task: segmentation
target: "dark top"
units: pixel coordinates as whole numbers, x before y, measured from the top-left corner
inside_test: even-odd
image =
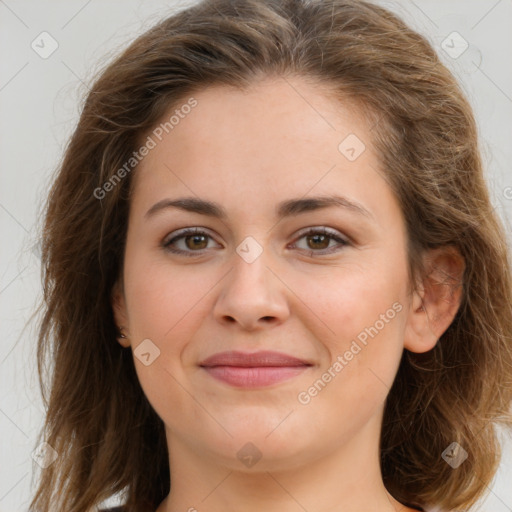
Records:
[[[116,507],[107,509],[103,509],[98,512],[125,512],[125,508],[122,506],[118,506],[120,507]],[[421,511],[423,510],[421,509],[415,509]],[[414,508],[416,507],[412,507],[410,508]]]
[[[120,507],[117,507],[105,509],[100,510],[99,512],[125,512],[125,508],[122,506],[118,506]],[[418,509],[415,507],[409,507],[422,512],[424,511],[422,509]]]
[[[120,507],[117,507],[105,509],[100,510],[99,512],[125,512],[125,508],[122,506],[118,506]],[[415,508],[415,510],[419,510],[419,511],[423,512],[422,509],[416,509],[415,507],[411,507],[411,508]]]
[[[105,509],[100,510],[99,512],[125,512],[125,508],[122,506],[118,506],[120,507],[117,507]],[[415,507],[411,507],[411,508],[415,508],[415,510],[419,510],[419,511],[423,512],[422,509],[416,509]]]

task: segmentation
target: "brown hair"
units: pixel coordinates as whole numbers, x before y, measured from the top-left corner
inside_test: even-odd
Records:
[[[131,352],[118,345],[110,300],[112,288],[122,270],[131,182],[130,172],[98,200],[98,191],[128,161],[139,142],[169,109],[196,91],[218,83],[244,88],[262,76],[298,76],[314,79],[363,107],[378,124],[374,141],[389,183],[401,206],[407,226],[410,276],[424,276],[420,257],[427,249],[450,245],[456,247],[464,257],[463,299],[455,319],[432,351],[418,355],[405,350],[386,405],[381,438],[381,467],[386,488],[401,503],[463,510],[481,498],[497,469],[501,453],[495,425],[510,426],[512,359],[511,273],[505,233],[493,210],[485,183],[473,114],[457,83],[426,40],[385,9],[360,0],[212,0],[197,4],[160,22],[134,42],[103,71],[88,94],[77,127],[68,146],[47,203],[42,248],[44,299],[38,346],[39,376],[48,415],[41,436],[60,454],[56,461],[43,471],[31,507],[36,512],[59,510],[82,512],[123,490],[129,512],[155,509],[168,493],[170,479],[163,423],[147,401],[137,379]],[[442,452],[454,441],[468,451],[468,459],[455,470],[441,458]]]

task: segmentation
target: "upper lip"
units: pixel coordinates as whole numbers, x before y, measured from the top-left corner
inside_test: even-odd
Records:
[[[272,351],[262,351],[251,353],[246,353],[238,351],[227,351],[212,355],[201,362],[199,366],[206,367],[223,366],[246,367],[280,367],[303,366],[310,366],[310,362],[283,353]]]

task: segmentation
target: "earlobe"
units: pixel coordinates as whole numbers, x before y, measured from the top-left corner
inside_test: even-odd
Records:
[[[124,292],[122,284],[117,280],[112,289],[111,298],[111,304],[116,325],[118,328],[118,333],[117,340],[124,348],[130,346],[129,336],[127,331],[128,319],[126,309],[126,302],[124,296]]]
[[[441,336],[448,328],[454,319],[461,304],[463,289],[463,279],[465,267],[464,260],[457,248],[450,246],[430,250],[425,257],[425,263],[426,273],[418,289],[414,294],[405,333],[405,347],[412,352],[425,352],[433,348]]]

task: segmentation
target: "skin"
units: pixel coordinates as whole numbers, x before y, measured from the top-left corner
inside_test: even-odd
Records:
[[[394,379],[403,349],[421,353],[433,348],[454,317],[460,304],[460,290],[432,284],[437,280],[460,276],[464,266],[459,254],[449,247],[424,254],[433,271],[412,295],[408,293],[406,230],[400,206],[381,174],[380,162],[372,146],[372,133],[362,114],[352,105],[334,100],[326,91],[301,78],[267,78],[242,91],[222,86],[208,88],[193,95],[199,104],[143,159],[136,172],[129,220],[123,276],[114,288],[112,302],[117,323],[128,336],[118,342],[133,349],[148,338],[161,353],[148,367],[134,356],[138,379],[148,399],[165,424],[173,489],[156,512],[201,511],[215,512],[246,511],[313,512],[410,511],[385,491],[379,466],[379,439],[385,400]],[[254,351],[267,349],[283,352],[308,361],[313,365],[292,379],[261,389],[237,389],[213,378],[197,365],[209,355],[228,350]],[[396,302],[403,307],[308,404],[299,403],[298,394],[308,390],[366,328],[374,325]],[[334,194],[359,202],[370,214],[366,216],[333,206],[277,220],[274,208],[283,200]],[[224,220],[173,208],[163,209],[146,219],[145,214],[159,200],[191,196],[218,202],[228,213]],[[185,227],[199,227],[211,236],[196,241],[191,237],[175,242],[173,247],[194,253],[191,258],[166,251],[161,245]],[[353,132],[367,147],[355,161],[349,161],[337,146]],[[254,238],[264,251],[250,264],[235,250],[248,235]],[[307,227],[325,227],[351,242],[343,246],[330,237],[323,241],[300,234]],[[236,453],[248,442],[262,458],[250,468],[242,463]]]

